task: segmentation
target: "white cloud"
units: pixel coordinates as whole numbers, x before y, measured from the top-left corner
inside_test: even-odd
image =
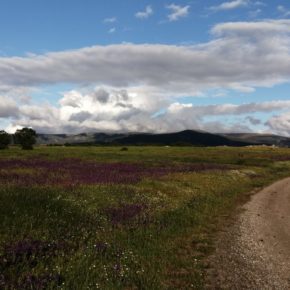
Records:
[[[106,18],[102,21],[107,24],[114,23],[118,20],[117,19],[116,17],[112,17],[110,18]]]
[[[18,107],[16,102],[10,98],[2,96],[0,96],[0,119],[3,118],[15,117],[18,115],[19,111]]]
[[[116,28],[114,27],[110,29],[109,28],[108,33],[110,33],[111,34],[116,32]]]
[[[56,122],[54,121],[59,119],[59,112],[58,108],[51,106],[50,104],[46,103],[47,104],[37,105],[33,104],[29,105],[19,106],[19,116],[23,117],[27,117],[29,120],[34,121],[41,121],[46,120],[44,121],[54,123]]]
[[[283,114],[274,116],[269,119],[266,124],[271,130],[271,131],[281,135],[290,136],[290,111],[287,112]]]
[[[174,103],[169,106],[165,113],[157,118],[156,123],[163,129],[160,131],[176,131],[191,128],[213,132],[215,133],[220,132],[250,132],[254,130],[247,126],[247,121],[249,121],[251,126],[260,125],[263,123],[259,118],[259,113],[268,113],[290,109],[290,101],[271,101],[273,102],[252,103],[237,105],[229,104],[201,106],[196,106],[189,104]],[[279,131],[272,127],[272,132],[290,136],[290,126],[283,131]],[[208,117],[213,118],[220,121],[208,121]],[[232,116],[231,121],[226,121],[226,116]],[[269,127],[265,126],[264,131],[269,131]],[[245,120],[242,123],[241,120]]]
[[[280,111],[285,109],[290,108],[290,101],[269,101],[271,102],[253,103],[243,104],[239,105],[227,104],[217,105],[199,106],[195,106],[191,104],[174,103],[169,106],[168,111],[172,113],[177,113],[186,118],[185,115],[188,114],[200,117],[207,116],[238,115],[254,113],[261,112],[272,112],[277,110]]]
[[[151,6],[149,4],[147,7],[146,5],[145,11],[140,11],[135,14],[135,16],[136,18],[145,19],[147,18],[153,14],[153,10]]]
[[[188,46],[141,44],[125,44],[102,46],[95,46],[74,50],[23,57],[0,57],[0,87],[12,88],[25,87],[64,83],[102,85],[119,87],[144,86],[149,86],[176,96],[187,95],[192,95],[199,91],[210,89],[231,89],[250,92],[256,87],[267,87],[290,81],[290,20],[270,20],[266,21],[222,23],[214,26],[211,32],[215,38],[211,41],[203,44]]]
[[[8,127],[9,131],[17,127],[31,126],[39,132],[59,133],[64,132],[68,133],[94,131],[103,131],[107,130],[114,131],[130,131],[137,126],[131,119],[138,116],[140,123],[142,119],[149,120],[152,113],[158,111],[165,103],[162,96],[157,96],[152,88],[131,88],[130,90],[122,89],[117,90],[113,88],[105,87],[93,90],[83,91],[74,90],[64,93],[63,97],[59,102],[59,107],[46,104],[34,104],[16,107],[11,110],[9,116],[6,112],[4,116],[13,118],[13,122]],[[147,98],[148,94],[153,98]],[[148,129],[144,124],[144,129]]]
[[[190,6],[189,5],[185,6],[180,6],[173,3],[165,7],[170,10],[171,10],[171,14],[168,15],[169,22],[170,21],[176,21],[187,16],[189,13]]]
[[[278,7],[277,5],[277,10],[281,13],[283,17],[287,17],[290,16],[290,9],[285,8],[283,5],[279,5]]]
[[[241,7],[245,7],[249,5],[249,0],[233,0],[235,1],[224,2],[219,5],[215,6],[213,6],[209,9],[217,11],[225,10],[229,10],[236,9]]]
[[[259,37],[259,35],[269,37],[276,37],[282,36],[288,41],[290,30],[290,20],[284,19],[279,20],[273,20],[250,22],[230,22],[218,24],[212,28],[212,33],[216,36],[230,36],[237,35],[246,37],[254,39]],[[282,35],[286,33],[289,35]],[[254,42],[253,45],[257,45]]]
[[[22,57],[0,57],[0,95],[5,96],[0,98],[0,117],[13,119],[9,129],[19,126],[32,126],[39,132],[67,132],[102,131],[106,130],[119,131],[175,131],[188,128],[195,129],[229,131],[239,125],[238,123],[227,125],[221,122],[206,120],[204,116],[222,118],[226,116],[243,116],[248,114],[257,119],[256,112],[271,114],[277,111],[290,110],[289,101],[264,102],[259,104],[198,106],[179,104],[178,97],[193,96],[212,89],[220,91],[235,90],[251,93],[256,87],[269,87],[277,84],[290,82],[290,19],[249,22],[238,22],[222,23],[213,27],[211,31],[213,39],[206,43],[188,46],[140,44],[124,44],[104,46],[95,46],[74,50]],[[39,88],[45,85],[56,85],[69,82],[75,89],[65,93],[59,103],[59,107],[46,104],[35,104],[28,98],[26,104],[19,106],[22,96],[29,95],[29,88]],[[287,119],[283,114],[268,121],[267,126],[274,132],[290,133],[286,126]],[[80,87],[96,87],[96,90],[80,89]],[[244,123],[250,126],[251,120],[247,119]],[[239,126],[240,130],[246,130],[246,126]],[[16,98],[18,93],[21,98]]]
[[[290,109],[290,101],[277,101],[236,105],[230,104],[198,106],[191,104],[185,104],[177,102],[173,103],[174,98],[169,98],[160,94],[150,87],[133,87],[129,89],[117,89],[110,87],[99,87],[92,90],[74,90],[64,93],[63,97],[59,102],[59,106],[54,106],[47,104],[31,104],[17,107],[15,103],[10,116],[13,121],[8,127],[10,131],[17,127],[31,126],[39,132],[54,133],[72,133],[104,131],[121,132],[134,132],[138,131],[147,132],[162,132],[177,131],[187,129],[192,129],[207,130],[212,132],[251,131],[250,127],[247,127],[247,123],[254,125],[261,124],[258,113],[267,113],[283,112]],[[227,116],[233,116],[232,120],[237,119],[233,123],[223,122]],[[213,116],[217,118],[221,121],[208,121],[209,116],[212,120]],[[282,130],[271,125],[274,133]],[[238,116],[241,116],[245,120],[241,125]],[[290,135],[290,129],[287,134],[286,129],[282,133]]]
[[[25,86],[17,85],[18,86],[13,85],[1,84],[1,81],[0,84],[0,95],[6,95],[8,94],[16,99],[20,97],[23,102],[25,98],[27,102],[29,98],[30,93],[38,91],[37,90],[37,88],[34,88]]]

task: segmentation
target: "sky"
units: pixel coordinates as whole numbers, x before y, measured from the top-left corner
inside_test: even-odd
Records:
[[[194,0],[190,1],[132,0],[0,0],[0,128],[11,133],[21,127],[31,127],[39,133],[59,133],[76,134],[84,132],[173,132],[187,129],[208,131],[214,133],[243,132],[268,133],[290,136],[290,0]]]

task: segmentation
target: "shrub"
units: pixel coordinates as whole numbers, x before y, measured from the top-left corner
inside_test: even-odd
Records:
[[[6,132],[2,130],[1,132],[0,130],[0,149],[7,149],[9,144],[10,144],[10,135]]]
[[[119,150],[122,151],[128,151],[128,148],[127,147],[123,147]]]
[[[27,150],[32,150],[33,148],[33,146],[36,142],[36,133],[33,129],[29,128],[24,128],[16,131],[15,136],[15,141],[16,143],[21,145],[22,149]]]

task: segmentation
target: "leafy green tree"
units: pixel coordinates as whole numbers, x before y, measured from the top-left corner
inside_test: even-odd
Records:
[[[9,134],[6,132],[2,130],[0,132],[0,149],[7,149],[9,144],[10,144],[10,139],[11,139]]]
[[[33,148],[33,146],[36,142],[36,133],[33,129],[29,128],[24,128],[22,129],[18,129],[15,134],[15,141],[16,143],[21,145],[22,149],[27,150],[32,150]]]

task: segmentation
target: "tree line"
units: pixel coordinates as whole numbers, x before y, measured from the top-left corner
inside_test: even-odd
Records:
[[[8,149],[10,144],[14,143],[15,144],[19,144],[23,150],[32,150],[33,146],[36,142],[36,133],[33,129],[25,127],[26,128],[18,129],[14,134],[10,135],[6,131],[2,130],[0,132],[0,149]]]

